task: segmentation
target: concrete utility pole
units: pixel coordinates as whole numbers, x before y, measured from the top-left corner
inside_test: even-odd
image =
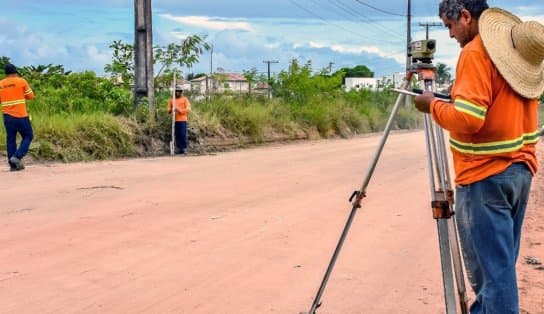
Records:
[[[411,56],[411,40],[412,42],[411,35],[411,0],[408,0],[407,7],[407,50],[406,67],[406,71],[407,75],[411,65],[412,61]],[[405,97],[405,106],[406,108],[410,107],[411,103],[411,101],[410,97]]]
[[[411,14],[411,0],[408,0],[407,9],[407,53],[406,66],[406,70],[410,69],[411,63]]]
[[[419,26],[425,27],[426,29],[426,40],[430,39],[429,38],[429,28],[432,27],[440,26],[444,25],[442,23],[434,22],[428,22],[424,23],[419,23]]]
[[[134,94],[134,108],[138,107],[144,97],[147,97],[151,112],[155,112],[154,78],[153,67],[153,52],[152,48],[153,44],[152,29],[152,13],[151,0],[135,0],[135,42],[134,46],[135,58],[135,71]]]
[[[271,77],[271,64],[274,63],[279,63],[279,61],[275,60],[266,60],[262,62],[265,63],[267,63],[268,69],[268,98],[271,99],[270,81]]]
[[[210,69],[209,74],[206,78],[206,94],[209,95],[210,93],[210,85],[213,85],[213,80],[212,82],[211,77],[213,73],[213,45],[214,44],[210,45]]]
[[[333,62],[329,62],[328,67],[328,71],[330,75],[332,72],[332,65],[336,64]]]

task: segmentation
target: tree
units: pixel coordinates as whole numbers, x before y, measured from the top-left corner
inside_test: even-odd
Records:
[[[367,66],[363,65],[358,65],[352,68],[345,68],[347,67],[342,68],[336,72],[334,73],[336,74],[340,72],[344,72],[345,74],[344,78],[345,77],[370,77],[368,78],[374,77],[374,72],[370,70]]]
[[[337,72],[331,76],[328,75],[328,69],[324,70],[316,75],[312,75],[311,61],[308,61],[305,65],[301,66],[296,59],[293,59],[289,67],[288,71],[281,71],[278,75],[277,81],[272,83],[277,95],[288,100],[293,101],[299,104],[303,104],[313,97],[319,96],[324,93],[329,93],[337,89],[342,80],[342,76],[344,72]]]
[[[162,64],[157,75],[158,77],[165,68],[169,68],[175,65],[182,67],[192,67],[193,64],[197,63],[201,54],[205,51],[209,50],[211,46],[206,41],[205,43],[206,36],[201,37],[197,35],[187,36],[180,44],[171,43],[164,47],[160,47],[158,46],[154,48],[154,63]]]
[[[11,63],[10,58],[5,56],[1,56],[3,57],[0,57],[0,70],[3,75],[5,75],[4,71],[5,65]]]
[[[186,79],[190,81],[190,80],[195,79],[200,77],[204,77],[208,75],[204,73],[189,73],[188,75],[187,73]]]
[[[249,89],[249,93],[251,96],[252,87],[254,84],[258,79],[258,72],[256,68],[254,66],[252,69],[248,71],[244,70],[243,72],[243,76],[245,77],[248,82]]]
[[[128,88],[129,84],[134,80],[134,45],[124,43],[120,40],[113,42],[109,47],[113,49],[112,64],[106,64],[104,68],[104,72],[109,73],[112,79],[117,79],[120,77],[124,86]]]
[[[437,66],[437,83],[441,85],[446,84],[451,82],[452,75],[451,74],[451,70],[446,64],[442,63],[438,63]]]
[[[160,64],[161,66],[155,78],[159,80],[159,86],[163,83],[171,82],[174,70],[181,78],[181,70],[173,68],[174,64],[181,67],[190,67],[198,61],[200,56],[204,51],[209,49],[210,45],[204,41],[206,36],[201,37],[197,35],[187,36],[180,44],[171,43],[164,47],[160,46],[156,46],[152,49],[154,54],[153,61],[154,64]],[[120,76],[126,88],[134,80],[134,46],[130,44],[126,44],[120,40],[113,42],[110,46],[113,50],[112,63],[106,65],[104,69],[106,73],[110,73],[111,78],[116,78]]]

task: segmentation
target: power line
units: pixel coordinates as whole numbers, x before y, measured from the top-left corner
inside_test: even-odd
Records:
[[[337,24],[332,23],[328,21],[323,17],[319,15],[307,8],[301,5],[293,0],[289,0],[291,3],[300,9],[315,17],[316,17],[322,21],[326,24],[338,27],[348,32],[356,35],[364,39],[368,40],[370,38],[369,37],[359,33],[355,32],[354,31],[350,29]]]
[[[406,17],[406,15],[387,11],[376,7],[369,4],[360,0],[355,0],[359,3],[363,5],[371,8],[377,11],[381,12],[385,14],[396,16]]]
[[[368,23],[369,26],[373,26],[377,28],[379,32],[385,31],[393,36],[393,37],[404,38],[404,36],[382,25],[371,19],[365,15],[353,9],[353,8],[339,0],[329,0],[329,3],[336,8],[341,10],[345,12],[358,20],[364,23]],[[380,41],[384,42],[383,38],[380,38]],[[387,41],[391,43],[391,41]]]

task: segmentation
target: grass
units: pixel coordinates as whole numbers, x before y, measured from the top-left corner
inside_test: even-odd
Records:
[[[90,94],[81,95],[76,85],[67,90],[47,88],[28,104],[35,136],[29,154],[37,160],[66,162],[111,159],[151,154],[162,154],[167,152],[171,125],[170,115],[166,111],[166,102],[170,94],[166,92],[157,94],[157,111],[152,115],[145,105],[134,111],[128,108],[133,104],[128,93],[108,85],[99,87]],[[385,92],[370,92],[366,91],[346,93],[340,91],[309,96],[304,103],[286,101],[280,98],[269,100],[264,97],[233,96],[225,97],[215,97],[211,100],[192,101],[192,111],[189,117],[189,125],[202,137],[245,137],[256,143],[266,142],[274,135],[282,134],[281,138],[300,138],[300,134],[310,134],[316,129],[322,138],[339,137],[349,137],[357,134],[383,130],[396,95]],[[396,120],[396,128],[418,128],[419,113],[409,109],[401,109]],[[0,127],[0,137],[5,138],[5,129]],[[5,153],[5,142],[1,141],[0,150]]]
[[[134,133],[127,122],[106,113],[83,114],[74,113],[70,114],[33,115],[32,122],[34,133],[34,139],[29,153],[34,159],[49,161],[65,161],[63,162],[99,160],[125,157],[135,155],[136,149]],[[1,128],[0,135],[5,139],[5,129]],[[0,149],[5,152],[5,142],[1,142]]]

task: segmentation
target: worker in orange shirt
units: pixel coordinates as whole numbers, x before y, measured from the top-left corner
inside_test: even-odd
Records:
[[[169,99],[168,104],[168,113],[172,114],[172,107],[174,107],[175,117],[175,142],[176,147],[175,154],[186,154],[187,150],[187,127],[188,115],[191,110],[191,105],[187,97],[183,96],[183,91],[182,86],[176,84],[175,89],[175,99]]]
[[[31,143],[33,139],[33,131],[27,111],[26,101],[34,98],[34,94],[27,81],[19,76],[16,67],[12,64],[6,64],[5,69],[6,77],[0,81],[0,104],[2,108],[4,125],[6,132],[6,144],[8,161],[11,171],[18,171],[24,169],[23,158],[28,152]],[[16,140],[17,133],[21,134],[22,139],[18,148]]]
[[[462,49],[457,63],[455,83],[451,91],[452,103],[433,98],[431,91],[415,97],[415,105],[420,111],[431,114],[434,121],[449,132],[456,177],[456,219],[468,278],[476,297],[470,309],[470,314],[485,313],[502,314],[519,313],[519,303],[516,270],[515,266],[519,253],[522,225],[528,201],[532,177],[537,172],[536,145],[539,136],[538,123],[538,98],[544,91],[544,26],[536,22],[523,22],[513,14],[497,8],[489,8],[486,0],[441,0],[439,8],[439,16],[449,30],[450,36],[458,41]]]

